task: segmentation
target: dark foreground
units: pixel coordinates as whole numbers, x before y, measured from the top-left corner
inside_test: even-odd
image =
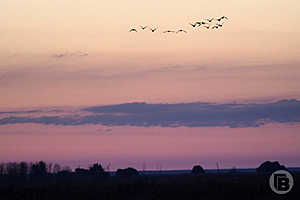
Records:
[[[75,176],[70,174],[41,177],[24,178],[18,177],[8,177],[2,176],[0,179],[0,200],[51,200],[70,199],[74,200],[78,199],[82,200],[91,199],[108,199],[112,200],[117,199],[125,200],[144,199],[163,200],[170,199],[174,200],[178,199],[182,200],[197,199],[237,199],[241,200],[254,199],[299,199],[300,195],[300,187],[298,183],[300,176],[300,172],[293,172],[293,175],[295,184],[291,192],[285,195],[279,195],[272,192],[268,184],[269,176],[256,173],[217,173],[197,175],[186,174],[172,175],[152,175],[122,176]]]

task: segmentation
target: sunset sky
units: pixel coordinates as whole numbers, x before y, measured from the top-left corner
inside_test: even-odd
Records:
[[[0,0],[0,120],[9,117],[14,117],[15,113],[6,112],[36,109],[49,109],[38,114],[55,115],[49,110],[58,108],[69,114],[62,113],[57,115],[74,115],[73,110],[81,116],[81,108],[89,106],[120,104],[133,102],[166,103],[208,102],[221,104],[228,103],[269,103],[284,99],[300,99],[300,27],[298,26],[300,17],[300,2],[296,0],[233,0],[219,1],[197,0],[182,1],[160,0],[143,1],[137,0],[108,1],[98,0]],[[151,128],[125,125],[102,128],[104,124],[74,126],[35,124],[10,123],[0,125],[0,161],[47,158],[77,165],[77,161],[71,162],[79,152],[84,152],[87,157],[81,157],[82,162],[93,161],[98,155],[92,153],[96,147],[96,137],[102,145],[102,136],[106,146],[97,150],[107,151],[103,155],[108,163],[110,158],[121,165],[127,165],[126,158],[120,158],[117,139],[125,136],[124,143],[119,146],[133,160],[142,162],[144,156],[157,162],[170,159],[166,164],[168,168],[179,168],[188,166],[198,159],[193,149],[197,149],[203,151],[199,155],[205,157],[208,167],[214,167],[215,159],[224,159],[227,167],[237,165],[254,167],[265,158],[277,159],[289,165],[300,165],[296,158],[300,151],[299,147],[290,146],[300,142],[299,134],[298,115],[288,124],[279,121],[257,127],[250,126],[234,128],[214,126],[196,127],[169,127],[155,126]],[[207,30],[203,28],[192,28],[189,23],[223,15],[228,17],[222,28],[215,30]],[[279,148],[280,137],[285,137],[283,145],[289,148],[283,153],[280,149],[273,154],[269,152],[270,148]],[[107,135],[89,134],[100,129],[105,129],[113,129],[113,139]],[[241,145],[228,140],[238,136],[248,147],[243,151],[237,152]],[[169,137],[175,146],[187,147],[194,146],[177,156],[176,148],[167,142]],[[158,32],[152,33],[148,30],[140,30],[140,24],[158,28]],[[182,28],[189,33],[163,34],[165,30],[178,30]],[[140,148],[144,137],[149,137],[139,154],[134,153],[135,148]],[[76,133],[68,140],[73,130],[90,132],[86,136]],[[266,147],[260,142],[255,153],[250,150],[258,141],[265,141]],[[86,137],[78,147],[68,148],[82,139]],[[213,143],[218,143],[222,150],[215,151]],[[151,152],[151,147],[158,139],[157,149]],[[66,156],[61,156],[56,148],[66,152]],[[47,150],[43,148],[45,141],[50,141]],[[138,33],[128,32],[132,28],[138,28]],[[242,155],[248,155],[253,160],[247,161]],[[35,133],[22,132],[25,127]],[[185,160],[187,164],[183,161],[186,154],[192,157]],[[41,154],[35,153],[30,147],[37,149]],[[223,130],[228,136],[219,136]],[[207,141],[206,145],[199,149],[199,145],[204,145],[203,141]],[[25,112],[22,116],[31,117]],[[277,136],[270,136],[275,131]],[[295,109],[299,108],[297,102]]]

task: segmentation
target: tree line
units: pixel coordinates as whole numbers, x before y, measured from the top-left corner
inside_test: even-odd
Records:
[[[104,169],[100,163],[95,163],[91,165],[88,169],[78,167],[74,170],[67,166],[62,167],[58,164],[47,163],[43,161],[37,162],[16,162],[0,163],[0,176],[17,177],[37,177],[56,176],[54,175],[61,176],[73,175],[80,176],[109,176],[110,174],[109,172],[104,170]],[[126,176],[139,175],[139,173],[136,169],[128,167],[130,168],[118,169],[115,174],[121,176]]]

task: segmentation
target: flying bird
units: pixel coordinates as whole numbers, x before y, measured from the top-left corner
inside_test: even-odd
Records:
[[[224,19],[228,20],[228,17],[224,16],[222,16],[221,19]]]
[[[215,19],[219,22],[222,22],[220,21],[224,19],[228,20],[229,19],[225,16],[222,16],[222,17]]]
[[[204,26],[204,28],[209,29],[211,27],[209,26]]]
[[[164,33],[175,33],[175,31],[167,30],[167,31],[162,32]]]
[[[179,33],[182,32],[186,33],[188,32],[182,29],[179,30],[175,33]]]
[[[142,30],[145,30],[147,27],[148,26],[140,26]]]
[[[207,21],[211,23],[214,19],[215,18],[212,18],[208,19],[210,18],[206,19]]]
[[[150,28],[151,32],[155,32],[157,29],[158,28]]]
[[[197,24],[199,26],[207,24],[206,22],[195,22],[195,24]]]
[[[222,19],[221,18],[217,18],[216,21],[220,22]]]
[[[211,28],[212,29],[218,29],[219,27],[220,26],[216,25]]]
[[[221,24],[217,23],[216,26],[220,27],[224,27],[223,26],[224,23]]]
[[[189,23],[192,27],[196,27],[197,25],[197,23]]]
[[[133,28],[128,31],[130,32],[136,32],[138,31],[134,28]]]

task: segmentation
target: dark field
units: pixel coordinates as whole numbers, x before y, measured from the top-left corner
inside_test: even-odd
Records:
[[[32,200],[87,199],[120,199],[124,200],[145,199],[161,200],[170,199],[198,199],[240,199],[244,200],[251,199],[299,199],[300,195],[300,187],[298,183],[300,176],[300,172],[292,172],[295,184],[293,188],[287,195],[279,195],[272,192],[268,184],[269,176],[256,173],[230,173],[212,173],[197,175],[188,174],[150,175],[124,176],[114,176],[104,175],[87,176],[85,175],[79,176],[73,173],[59,174],[51,174],[41,177],[21,177],[1,176],[0,181],[0,200]]]

